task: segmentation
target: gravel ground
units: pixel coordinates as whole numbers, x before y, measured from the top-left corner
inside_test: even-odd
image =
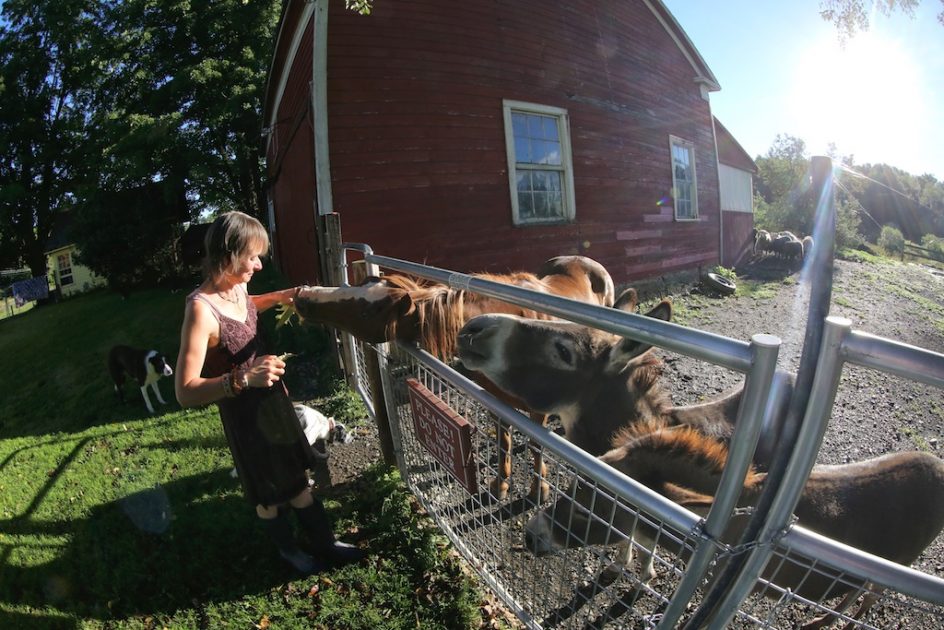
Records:
[[[944,434],[944,398],[940,390],[873,371],[847,366],[843,373],[833,415],[817,462],[835,464],[862,460],[892,451],[925,450],[943,457],[941,439]],[[875,264],[837,261],[833,276],[831,314],[847,317],[858,330],[944,353],[944,275],[940,271],[914,264]],[[776,269],[777,262],[767,261],[746,270],[748,274],[768,278],[762,290],[721,299],[702,292],[698,286],[675,286],[669,295],[676,307],[677,323],[747,341],[756,333],[775,334],[783,340],[778,364],[780,368],[795,373],[799,363],[807,312],[806,284],[798,281],[798,274]],[[707,363],[662,351],[666,364],[664,383],[676,404],[694,403],[710,398],[742,382],[742,375]],[[323,487],[343,484],[380,458],[373,427],[363,427],[353,444],[332,446],[332,457],[316,476]],[[914,565],[916,569],[944,576],[944,535],[939,538]],[[751,285],[750,275],[739,278],[739,285]],[[900,619],[894,624],[886,617],[890,627],[908,627]],[[652,305],[656,297],[650,296],[646,304]]]

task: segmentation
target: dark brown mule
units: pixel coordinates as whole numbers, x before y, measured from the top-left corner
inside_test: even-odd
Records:
[[[442,360],[453,359],[458,331],[471,318],[486,313],[502,313],[537,319],[550,319],[547,315],[474,293],[437,284],[424,283],[406,276],[393,274],[367,280],[363,285],[352,287],[304,287],[295,299],[295,307],[304,320],[328,325],[347,332],[368,343],[379,343],[396,340],[419,345]],[[612,306],[614,302],[614,285],[608,272],[597,262],[583,256],[559,256],[546,261],[536,273],[518,272],[507,274],[476,274],[475,277],[512,285],[593,304]],[[500,498],[507,496],[511,471],[511,437],[505,428],[499,428],[499,477],[491,485],[492,493]],[[532,485],[531,495],[539,500],[546,496],[546,484],[536,484],[547,475],[540,456],[535,452],[535,470],[539,475]],[[483,378],[477,376],[475,380],[494,393],[501,393]],[[528,408],[514,397],[503,394],[503,398],[518,407]],[[544,426],[547,417],[533,412],[531,418]]]
[[[742,393],[742,387],[704,404],[675,407],[658,383],[663,364],[650,351],[650,345],[574,323],[533,321],[505,315],[484,315],[470,320],[460,331],[458,357],[465,366],[484,375],[501,390],[521,400],[531,410],[560,417],[567,439],[593,455],[599,455],[610,449],[613,435],[622,428],[635,422],[655,420],[671,425],[691,425],[710,436],[725,440],[732,436]],[[772,405],[783,408],[790,388],[788,378],[778,375],[779,384]],[[763,438],[755,460],[761,465],[768,461],[774,431],[768,431]],[[648,313],[649,317],[670,321],[671,303],[663,301]],[[622,297],[616,304],[629,312],[635,307],[635,300]]]
[[[795,511],[799,525],[846,544],[903,565],[911,564],[944,529],[944,462],[927,452],[903,452],[890,454],[862,462],[836,466],[814,466]],[[645,422],[626,429],[616,436],[613,448],[599,459],[653,490],[700,514],[706,514],[716,493],[728,452],[719,442],[690,427],[669,427],[659,422]],[[616,508],[611,499],[594,491],[595,485],[578,479],[553,505],[536,514],[526,526],[526,546],[538,556],[566,546],[611,544],[615,539],[642,541],[644,567],[640,578],[644,582],[654,577],[651,554],[658,531],[630,510]],[[771,561],[762,576],[804,598],[816,601],[847,595],[836,609],[843,612],[863,590],[869,591],[854,618],[859,618],[878,597],[864,582],[807,571],[811,560],[792,556],[783,562]],[[755,505],[767,475],[750,471],[744,482],[738,505]],[[747,518],[735,516],[721,538],[725,543],[736,544]],[[687,555],[669,536],[660,536],[658,543],[673,553]],[[825,614],[803,627],[816,629],[829,624],[835,615]],[[778,589],[767,589],[764,594],[776,598],[782,594]],[[621,556],[627,564],[631,559],[631,547],[627,548]],[[622,533],[616,536],[610,527]]]

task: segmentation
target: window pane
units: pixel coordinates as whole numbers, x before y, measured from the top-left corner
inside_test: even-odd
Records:
[[[547,190],[560,192],[562,189],[562,181],[563,173],[556,171],[546,171],[547,181],[548,185]]]
[[[533,191],[546,191],[548,188],[548,173],[540,171],[532,171]]]
[[[533,196],[534,210],[534,216],[537,218],[544,218],[548,217],[547,193],[535,192]]]
[[[559,141],[558,128],[557,120],[555,118],[545,117],[543,119],[543,138],[554,141]]]
[[[543,117],[534,115],[527,115],[528,123],[528,135],[533,138],[543,138]]]
[[[531,173],[527,171],[516,173],[516,187],[519,192],[526,192],[532,190],[531,177]]]
[[[516,136],[527,137],[527,116],[522,113],[512,113],[512,119],[513,135]]]
[[[515,161],[523,163],[531,163],[532,161],[529,138],[524,137],[520,137],[516,135],[514,139],[515,141]]]
[[[559,218],[563,218],[563,201],[561,193],[550,193],[547,195],[549,210],[549,216]]]
[[[529,219],[534,217],[533,205],[532,200],[532,196],[530,192],[518,192],[519,217],[522,219]]]

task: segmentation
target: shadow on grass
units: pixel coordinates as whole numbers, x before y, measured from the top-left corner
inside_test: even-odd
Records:
[[[0,521],[0,528],[12,538],[29,537],[39,541],[68,536],[69,542],[53,561],[33,566],[10,566],[10,546],[3,549],[0,573],[0,606],[19,604],[46,610],[50,627],[69,627],[69,620],[54,616],[56,612],[85,619],[118,619],[137,614],[165,614],[211,602],[236,600],[245,595],[267,591],[277,584],[299,577],[278,560],[274,547],[263,532],[253,509],[234,489],[227,469],[209,474],[180,479],[94,508],[85,519],[68,521],[41,521],[29,517]],[[29,628],[43,622],[43,616],[30,617]],[[1,617],[3,627],[25,627]]]

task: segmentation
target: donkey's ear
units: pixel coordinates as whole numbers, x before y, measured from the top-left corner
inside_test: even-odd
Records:
[[[620,371],[632,360],[650,350],[652,345],[629,338],[621,338],[613,348],[610,359],[610,367],[616,371]],[[665,321],[671,320],[671,302],[664,300],[647,313],[646,316]]]
[[[711,495],[703,494],[682,486],[669,482],[665,482],[656,490],[661,494],[676,503],[698,513],[702,513],[708,510],[712,507],[714,499]]]
[[[614,303],[613,308],[631,313],[635,312],[638,301],[637,291],[633,288],[625,288],[616,299]]]
[[[671,321],[672,308],[672,304],[670,300],[664,300],[646,314],[646,316],[661,320],[666,322]]]

